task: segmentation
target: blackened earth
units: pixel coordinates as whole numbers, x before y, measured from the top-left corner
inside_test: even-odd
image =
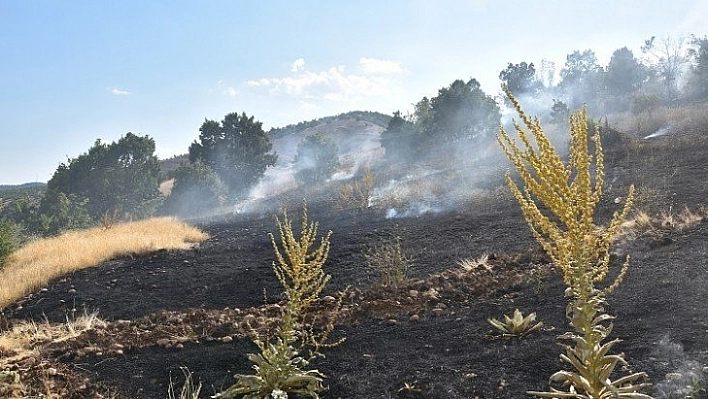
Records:
[[[400,219],[386,219],[383,212],[371,210],[361,212],[341,211],[334,202],[310,202],[310,218],[319,222],[321,234],[332,229],[332,248],[324,270],[332,276],[326,296],[351,286],[336,334],[347,339],[341,345],[325,351],[326,357],[311,364],[327,376],[324,398],[525,398],[527,390],[547,390],[548,376],[567,366],[560,362],[556,337],[567,330],[563,282],[531,237],[516,202],[502,189],[486,198],[475,200],[458,209]],[[120,258],[64,277],[6,309],[7,325],[22,319],[61,322],[84,311],[98,311],[108,324],[72,340],[47,345],[41,354],[16,362],[26,383],[49,379],[63,398],[165,398],[171,377],[178,387],[184,379],[180,367],[187,367],[203,385],[202,397],[208,397],[234,383],[233,374],[253,372],[245,354],[258,350],[247,336],[246,321],[264,329],[274,324],[282,291],[270,267],[274,257],[267,234],[277,229],[273,215],[228,216],[200,224],[212,237],[195,250]],[[686,387],[708,377],[708,221],[688,228],[664,230],[621,241],[614,264],[616,270],[626,255],[631,255],[631,268],[623,284],[608,299],[610,313],[616,316],[612,337],[623,339],[615,349],[625,353],[631,370],[647,372],[652,386],[647,392],[657,397],[684,397]],[[597,217],[605,222],[620,206],[613,200],[626,194],[630,182],[636,184],[639,193],[636,208],[656,213],[706,206],[708,171],[708,136],[699,133],[684,137],[664,136],[652,141],[617,142],[606,148],[607,189]],[[396,236],[413,262],[407,282],[395,289],[378,287],[379,276],[366,265],[365,252],[376,244]],[[517,308],[525,313],[536,312],[545,328],[522,339],[493,339],[486,319],[512,313]],[[457,261],[487,254],[489,267],[463,273]]]

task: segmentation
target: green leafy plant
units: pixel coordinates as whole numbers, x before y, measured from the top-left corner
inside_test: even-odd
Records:
[[[274,343],[265,343],[259,340],[255,341],[262,353],[258,354],[249,354],[248,357],[254,364],[255,375],[237,375],[239,383],[214,396],[214,398],[229,398],[240,397],[244,399],[287,398],[289,394],[300,394],[307,395],[315,399],[320,398],[318,394],[323,388],[322,383],[325,376],[316,370],[305,370],[309,362],[298,354],[295,349],[281,338],[277,338]]]
[[[550,377],[551,389],[547,392],[528,392],[534,396],[549,398],[580,398],[587,399],[610,398],[640,399],[651,397],[638,392],[647,385],[639,381],[646,377],[646,373],[633,373],[615,380],[611,379],[618,365],[626,365],[623,354],[613,355],[609,352],[619,340],[605,341],[611,333],[613,317],[605,313],[606,296],[620,285],[628,270],[628,258],[621,268],[614,282],[604,288],[595,287],[608,276],[610,256],[609,248],[628,213],[633,201],[634,187],[630,187],[627,199],[621,211],[616,212],[607,226],[596,226],[594,219],[595,208],[601,198],[604,175],[603,153],[598,129],[591,137],[596,151],[592,155],[588,148],[588,125],[585,107],[570,116],[570,133],[571,137],[569,160],[565,163],[546,136],[538,119],[529,118],[509,90],[504,89],[529,133],[515,121],[514,126],[520,140],[520,145],[502,128],[498,137],[499,144],[518,171],[524,187],[520,188],[507,173],[507,184],[520,205],[531,232],[561,271],[566,285],[566,296],[571,298],[565,313],[573,330],[561,336],[565,353],[560,357],[576,371],[559,371]]]
[[[331,277],[322,270],[329,253],[331,231],[322,238],[318,247],[313,249],[317,238],[318,223],[308,223],[306,205],[303,205],[302,227],[298,237],[293,231],[292,223],[284,210],[283,221],[276,219],[281,239],[279,246],[272,234],[269,235],[276,257],[272,267],[278,280],[284,288],[286,299],[281,321],[275,332],[275,338],[261,339],[256,331],[252,331],[255,343],[260,350],[260,354],[249,354],[248,357],[254,364],[255,375],[236,375],[237,383],[226,390],[215,395],[214,398],[236,398],[253,399],[260,398],[285,399],[290,394],[306,395],[318,399],[323,386],[324,375],[316,370],[307,370],[308,365],[314,358],[322,356],[321,349],[339,345],[343,340],[329,341],[334,325],[343,296],[336,302],[334,310],[320,331],[315,331],[315,326],[305,327],[304,319],[307,311],[319,299],[322,292]]]
[[[15,232],[15,228],[11,222],[3,220],[0,220],[0,268],[3,267],[7,259],[10,255],[17,247],[17,236]]]
[[[504,321],[501,321],[495,318],[488,318],[487,321],[494,327],[502,333],[502,337],[508,338],[513,337],[521,337],[538,330],[543,326],[543,322],[533,323],[536,319],[536,313],[531,313],[525,317],[519,309],[515,309],[512,318],[507,315],[504,315]]]

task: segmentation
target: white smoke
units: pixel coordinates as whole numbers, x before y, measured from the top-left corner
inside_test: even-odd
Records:
[[[695,387],[700,386],[706,383],[704,374],[700,363],[687,357],[680,343],[672,342],[668,335],[661,339],[653,354],[657,362],[668,367],[671,371],[665,374],[664,379],[658,383],[654,385],[656,399],[684,398],[688,396]]]

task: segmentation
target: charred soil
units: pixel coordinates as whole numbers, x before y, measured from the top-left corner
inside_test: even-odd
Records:
[[[336,333],[347,340],[311,365],[327,375],[324,398],[524,398],[527,390],[546,390],[548,376],[562,368],[556,337],[567,330],[563,281],[532,239],[517,204],[506,194],[468,203],[463,209],[399,219],[386,219],[383,211],[344,212],[327,202],[310,204],[310,219],[319,221],[321,233],[332,230],[332,249],[324,270],[332,276],[328,296],[351,285]],[[180,368],[186,366],[203,385],[202,398],[231,386],[234,373],[252,373],[246,354],[257,350],[247,335],[246,322],[266,328],[277,319],[281,290],[270,266],[274,255],[266,234],[277,230],[273,215],[233,216],[202,223],[211,238],[196,249],[183,252],[163,252],[114,260],[58,279],[46,288],[8,307],[1,329],[28,319],[60,323],[80,312],[97,310],[108,323],[68,341],[43,343],[39,352],[14,362],[9,368],[19,371],[24,383],[66,398],[165,398],[171,377],[179,387],[183,378]],[[615,266],[631,255],[631,269],[622,286],[608,297],[610,314],[616,315],[612,337],[623,339],[617,350],[624,352],[632,370],[648,372],[654,397],[683,397],[687,386],[707,379],[708,349],[708,221],[686,228],[667,228],[620,241]],[[696,210],[707,204],[708,140],[704,134],[691,137],[666,136],[650,141],[619,143],[607,149],[606,171],[608,186],[597,216],[606,221],[620,206],[613,200],[626,194],[629,183],[638,185],[639,207],[651,213],[678,211],[685,206]],[[378,275],[366,266],[366,249],[392,236],[400,237],[403,250],[413,261],[407,280],[396,288],[378,286]],[[517,308],[525,313],[536,312],[544,328],[521,339],[494,339],[486,319],[512,313]],[[487,254],[487,264],[466,272],[456,263]]]

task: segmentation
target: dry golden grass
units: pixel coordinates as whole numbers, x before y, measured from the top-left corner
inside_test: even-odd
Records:
[[[99,318],[97,313],[85,314],[73,320],[69,320],[65,323],[59,324],[46,322],[42,323],[37,323],[31,320],[19,322],[9,330],[0,334],[0,351],[11,354],[8,356],[0,357],[0,369],[4,365],[10,363],[15,360],[24,358],[34,354],[38,355],[42,347],[54,343],[66,341],[77,337],[82,333],[97,327],[105,326],[105,321]]]
[[[484,254],[477,258],[467,258],[457,261],[458,265],[466,272],[471,272],[481,268],[483,268],[488,271],[492,271],[492,267],[489,263],[489,258],[488,254]]]
[[[40,288],[53,279],[76,270],[92,267],[102,262],[126,254],[140,254],[165,249],[185,249],[208,238],[206,234],[195,228],[173,218],[155,218],[136,222],[112,225],[110,229],[100,228],[69,232],[59,236],[35,241],[23,247],[11,255],[5,268],[0,271],[0,309],[23,296]]]
[[[621,131],[635,134],[638,137],[645,137],[654,133],[663,128],[669,128],[670,132],[691,132],[702,131],[708,123],[708,109],[705,103],[694,104],[677,107],[658,107],[654,110],[637,114],[633,114],[629,112],[618,114],[611,114],[608,118],[613,127]]]
[[[158,189],[161,194],[166,197],[170,196],[172,190],[174,186],[175,180],[174,178],[165,181],[161,183],[160,184]]]
[[[620,236],[625,236],[633,238],[644,236],[659,238],[673,231],[679,231],[690,228],[702,222],[708,218],[708,208],[701,207],[695,211],[690,210],[687,206],[683,210],[677,213],[672,210],[667,211],[663,211],[658,214],[653,216],[644,211],[638,211],[629,219],[621,225],[621,232]]]
[[[64,397],[53,390],[54,386],[49,374],[44,374],[38,384],[25,385],[22,380],[27,370],[17,369],[15,362],[30,357],[40,357],[43,350],[53,343],[66,341],[77,337],[82,333],[97,327],[105,326],[105,322],[98,317],[96,313],[82,315],[74,320],[67,319],[67,323],[37,323],[31,320],[16,323],[11,329],[0,334],[0,361],[0,379],[0,397],[14,399],[42,398],[57,399]]]

